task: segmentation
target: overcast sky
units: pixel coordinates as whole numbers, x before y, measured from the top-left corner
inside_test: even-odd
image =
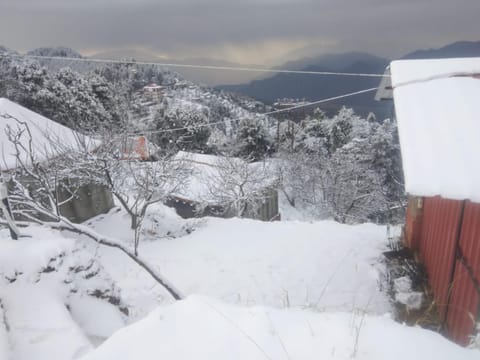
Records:
[[[171,58],[202,57],[222,59],[240,63],[270,65],[309,55],[350,51],[364,51],[388,57],[395,57],[419,48],[438,47],[459,40],[480,40],[480,0],[156,0],[0,0],[0,44],[22,52],[36,47],[64,45],[75,49],[86,55],[120,49],[133,49]]]

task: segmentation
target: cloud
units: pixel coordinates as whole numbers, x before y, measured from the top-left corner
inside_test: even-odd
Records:
[[[417,48],[434,47],[458,40],[478,40],[480,4],[478,0],[365,0],[359,1],[339,0],[146,0],[3,0],[0,4],[0,43],[18,50],[24,50],[47,45],[63,45],[86,51],[93,49],[143,48],[152,52],[173,57],[211,57],[245,63],[275,63],[295,55],[296,49],[304,49],[298,55],[357,50],[367,51],[386,56],[397,56]]]

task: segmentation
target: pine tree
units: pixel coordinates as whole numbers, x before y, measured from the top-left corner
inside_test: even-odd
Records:
[[[154,141],[164,150],[174,150],[206,152],[210,151],[208,142],[211,132],[208,122],[207,113],[196,111],[189,111],[178,109],[173,112],[162,108],[157,111],[155,118],[155,122],[157,130]]]
[[[272,138],[268,135],[266,130],[258,120],[252,119],[245,119],[241,121],[237,130],[235,155],[253,161],[257,161],[263,159],[268,154],[272,153],[274,149]]]

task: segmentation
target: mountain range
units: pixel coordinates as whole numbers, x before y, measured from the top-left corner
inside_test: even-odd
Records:
[[[377,87],[381,80],[376,77],[326,76],[317,75],[280,73],[270,76],[271,73],[197,69],[174,67],[172,69],[187,79],[197,83],[212,86],[223,83],[215,88],[243,95],[270,105],[279,99],[300,99],[308,101],[315,101],[365,89]],[[333,54],[314,57],[307,57],[288,62],[274,69],[301,70],[308,71],[382,74],[391,60],[361,52],[348,52],[341,54]],[[99,59],[135,59],[139,61],[166,63],[207,65],[211,66],[263,68],[261,66],[240,64],[219,60],[198,58],[175,60],[159,56],[155,53],[140,49],[127,49],[103,52],[90,56]],[[365,116],[372,112],[380,118],[391,117],[392,107],[388,102],[378,102],[374,100],[374,93],[372,92],[322,104],[322,109],[331,115],[342,106],[353,107],[357,113]],[[418,59],[460,57],[480,57],[480,42],[460,41],[435,49],[417,50],[407,54],[399,59]],[[63,47],[46,47],[29,51],[29,55],[77,58],[83,56],[74,50]],[[55,60],[57,61],[45,63],[56,69],[66,66],[73,66],[78,72],[89,68],[89,64]]]
[[[325,76],[280,73],[267,78],[255,80],[246,84],[217,86],[222,89],[247,95],[270,105],[278,99],[286,98],[293,99],[304,99],[308,101],[312,101],[379,86],[380,78],[359,77]],[[370,73],[383,74],[387,65],[391,60],[359,52],[351,52],[343,54],[329,55],[314,58],[307,58],[287,63],[279,68],[294,70],[317,71],[356,73]],[[368,93],[327,103],[323,108],[327,112],[335,112],[343,105],[354,108],[356,112],[364,116],[371,112],[382,118],[391,116],[391,105],[386,102],[378,102],[374,100],[374,93]],[[480,41],[476,42],[461,41],[436,49],[418,50],[405,55],[400,59],[420,59],[458,57],[480,57]]]

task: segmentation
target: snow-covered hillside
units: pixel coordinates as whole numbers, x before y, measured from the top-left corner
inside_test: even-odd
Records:
[[[131,126],[136,130],[150,135],[149,130],[157,130],[158,122],[155,118],[160,110],[163,116],[177,116],[180,124],[181,119],[195,114],[204,117],[205,123],[213,123],[212,128],[214,135],[211,140],[216,145],[221,145],[220,140],[224,140],[234,135],[234,131],[242,119],[256,119],[266,126],[272,125],[272,119],[261,114],[266,111],[265,105],[252,99],[202,86],[186,81],[180,78],[176,78],[176,83],[164,85],[162,92],[162,100],[153,100],[145,97],[138,93],[135,98],[135,105],[132,114]],[[216,133],[215,129],[219,130],[223,135]]]

